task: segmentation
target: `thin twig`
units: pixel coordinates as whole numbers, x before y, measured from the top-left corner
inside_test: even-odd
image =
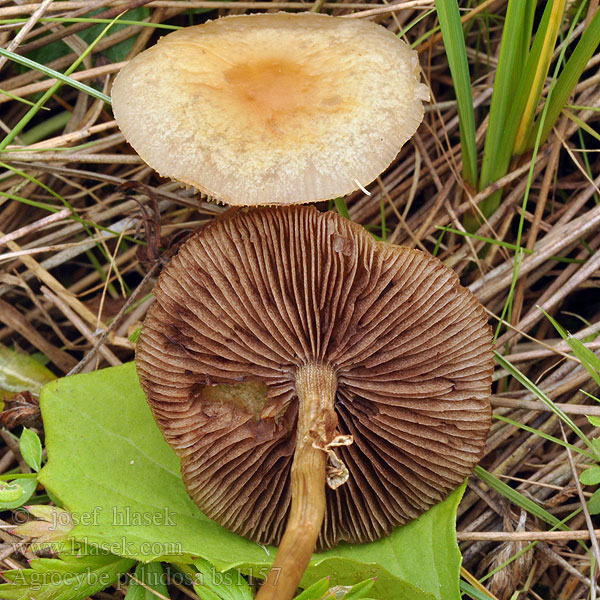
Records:
[[[41,289],[43,295],[60,309],[60,310],[89,342],[95,344],[95,337],[93,332],[77,314],[60,298],[43,285]],[[100,346],[99,351],[112,366],[120,365],[121,361],[114,355],[114,353],[104,346]]]
[[[599,547],[597,536],[593,535],[594,531],[593,523],[587,506],[587,502],[584,496],[582,488],[571,450],[567,443],[565,447],[571,469],[573,474],[573,478],[577,491],[580,500],[581,506],[590,535],[591,543],[595,560],[592,577],[591,596],[591,600],[596,600],[596,579],[600,562],[600,545]],[[566,444],[567,440],[562,422],[560,422],[560,427],[563,439]]]
[[[120,322],[123,316],[129,308],[135,301],[141,292],[144,286],[154,274],[158,268],[160,263],[156,262],[150,269],[136,288],[111,322],[104,330],[97,340],[93,347],[79,363],[69,371],[68,375],[73,375],[82,371],[89,363],[100,349],[112,331]]]
[[[474,532],[468,531],[457,531],[457,541],[479,541],[502,542],[533,541],[545,541],[553,543],[567,543],[571,541],[582,540],[589,540],[591,535],[589,530],[574,530],[570,531],[527,531],[517,532],[495,531],[480,531]],[[600,538],[600,529],[593,530],[595,539]]]
[[[16,35],[6,49],[11,52],[15,51],[21,42],[36,24],[43,15],[49,6],[52,4],[53,0],[43,0],[36,10],[32,14],[26,23],[21,27]],[[0,56],[0,72],[8,60],[8,58],[4,56]]]

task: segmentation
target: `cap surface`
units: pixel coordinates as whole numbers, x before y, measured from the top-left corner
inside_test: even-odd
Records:
[[[240,205],[306,203],[345,195],[374,180],[392,161],[404,143],[414,134],[423,116],[422,100],[428,99],[428,88],[420,82],[417,54],[388,30],[371,22],[308,13],[300,14],[270,14],[231,16],[171,33],[131,61],[116,78],[112,90],[113,108],[121,130],[140,156],[162,175],[187,183],[226,203]]]
[[[181,458],[183,479],[191,496],[206,514],[228,528],[261,543],[279,543],[290,504],[290,469],[293,458],[298,404],[294,384],[298,367],[311,363],[330,365],[336,370],[338,385],[335,407],[340,435],[352,435],[355,442],[336,451],[350,472],[346,484],[327,490],[327,508],[319,542],[321,548],[336,546],[339,541],[364,542],[380,538],[433,506],[462,482],[482,455],[491,419],[489,399],[493,363],[491,332],[483,309],[473,295],[461,286],[455,273],[433,257],[419,251],[374,241],[362,228],[334,213],[320,213],[311,206],[281,209],[255,209],[218,221],[191,238],[161,274],[155,289],[156,301],[150,309],[138,343],[136,358],[140,381],[164,436]]]

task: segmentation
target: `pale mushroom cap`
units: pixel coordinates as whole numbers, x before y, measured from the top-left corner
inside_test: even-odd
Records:
[[[319,213],[314,207],[256,208],[215,222],[188,240],[162,273],[155,288],[156,303],[150,309],[137,345],[136,361],[142,387],[165,438],[181,458],[183,478],[189,493],[205,514],[230,529],[262,543],[279,543],[290,507],[290,473],[295,445],[298,401],[295,385],[297,371],[309,363],[333,368],[338,381],[335,403],[339,434],[353,436],[354,444],[336,449],[349,471],[348,481],[336,489],[327,489],[327,506],[318,547],[333,547],[340,541],[371,542],[423,513],[463,482],[482,455],[491,419],[489,398],[493,365],[491,330],[483,307],[469,291],[461,287],[456,274],[434,257],[419,251],[375,241],[364,229],[334,213]]]
[[[112,91],[114,113],[126,138],[145,161],[164,176],[187,183],[220,200],[236,205],[281,204],[313,202],[345,195],[373,181],[393,160],[404,143],[413,135],[423,117],[422,101],[428,99],[428,88],[420,82],[417,54],[386,28],[367,21],[344,19],[324,15],[279,13],[228,17],[171,33],[130,62],[116,78]]]

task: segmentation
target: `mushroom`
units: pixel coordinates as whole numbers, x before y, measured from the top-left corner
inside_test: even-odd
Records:
[[[113,109],[122,132],[141,157],[159,173],[195,187],[215,198],[234,205],[308,203],[345,195],[373,181],[392,161],[404,143],[414,134],[423,117],[422,101],[429,98],[427,86],[419,82],[419,68],[416,53],[390,31],[372,22],[309,13],[299,14],[276,13],[227,17],[171,33],[132,60],[116,77],[112,90]]]
[[[160,275],[155,290],[156,301],[149,311],[137,346],[136,359],[140,381],[160,429],[181,460],[183,479],[190,495],[206,515],[231,530],[262,544],[280,545],[274,566],[257,598],[281,600],[292,598],[314,549],[330,548],[342,541],[359,543],[376,540],[420,515],[463,482],[482,455],[491,417],[489,397],[492,371],[492,339],[485,312],[474,296],[460,285],[457,275],[435,258],[423,252],[374,240],[362,227],[332,212],[320,213],[314,207],[296,206],[279,208],[254,208],[221,218],[191,237]]]

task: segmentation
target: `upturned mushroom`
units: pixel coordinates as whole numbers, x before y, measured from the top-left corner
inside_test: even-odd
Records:
[[[258,599],[291,599],[315,548],[330,548],[342,541],[360,543],[375,540],[419,516],[463,482],[482,455],[491,419],[489,399],[492,369],[492,338],[484,310],[472,294],[460,286],[457,276],[437,259],[423,252],[376,241],[362,228],[334,213],[319,213],[313,206],[251,209],[217,221],[190,238],[162,272],[155,288],[156,301],[149,311],[135,352],[139,377],[159,427],[180,458],[184,482],[192,498],[207,515],[224,526],[259,543],[280,545],[272,572],[259,592]]]
[[[235,205],[280,204],[315,202],[345,195],[373,181],[393,160],[404,143],[414,134],[423,117],[422,101],[429,98],[427,87],[419,81],[418,55],[389,30],[371,22],[308,13],[300,14],[277,13],[226,17],[169,34],[152,47],[135,57],[116,77],[112,90],[113,109],[121,130],[139,155],[162,175],[190,185],[219,200]]]

